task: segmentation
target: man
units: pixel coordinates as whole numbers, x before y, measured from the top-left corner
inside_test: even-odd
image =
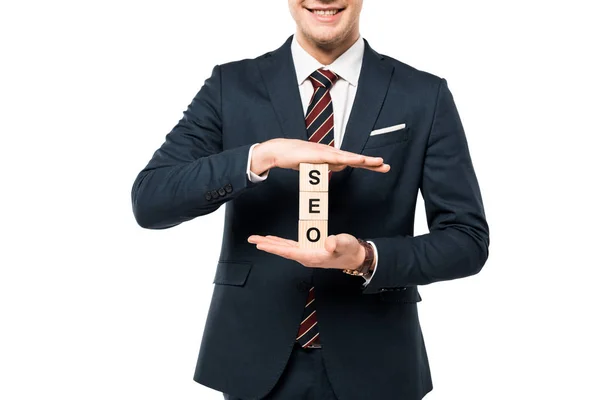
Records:
[[[289,0],[289,7],[298,29],[279,49],[259,57],[216,66],[180,120],[134,182],[132,193],[134,215],[141,226],[154,229],[168,228],[214,211],[226,203],[224,237],[214,280],[214,290],[193,380],[224,393],[225,399],[420,399],[433,388],[417,311],[418,285],[469,276],[479,272],[488,257],[489,235],[480,192],[460,119],[446,81],[376,52],[358,33],[362,0]],[[329,232],[324,249],[301,249],[298,245],[299,163],[329,163]],[[424,198],[430,234],[413,237],[414,213],[419,188]]]

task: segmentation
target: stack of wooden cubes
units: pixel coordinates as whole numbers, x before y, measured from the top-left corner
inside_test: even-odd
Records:
[[[299,166],[299,211],[298,240],[300,248],[324,248],[324,244],[325,240],[328,235],[328,201],[329,179],[329,164],[317,164],[301,163]]]

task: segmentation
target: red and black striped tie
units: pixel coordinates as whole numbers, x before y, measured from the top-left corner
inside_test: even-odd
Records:
[[[319,69],[311,74],[309,78],[314,88],[314,92],[308,107],[305,118],[308,141],[334,146],[334,130],[333,109],[332,100],[329,91],[332,86],[338,78],[338,75],[331,71],[323,69]],[[319,343],[319,334],[315,304],[314,287],[311,287],[305,307],[297,338],[298,343],[303,347],[307,347]],[[328,177],[331,178],[331,170]]]

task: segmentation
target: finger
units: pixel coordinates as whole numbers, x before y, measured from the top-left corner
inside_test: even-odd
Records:
[[[267,252],[288,259],[294,260],[298,262],[303,263],[303,255],[301,254],[291,252],[288,250],[293,249],[289,246],[282,246],[273,244],[266,242],[258,243],[256,247],[259,250]]]
[[[382,157],[375,157],[359,156],[358,158],[348,157],[342,156],[342,162],[339,162],[339,164],[343,164],[354,167],[379,167],[385,164]]]
[[[354,168],[358,168],[365,169],[377,172],[386,173],[390,171],[391,167],[389,164],[382,164],[381,166],[377,166],[377,167],[361,165],[359,166],[354,166]],[[337,165],[329,164],[329,169],[334,172],[339,172],[346,168],[348,166],[346,165]]]
[[[316,265],[320,265],[328,256],[327,252],[322,249],[307,249],[289,246],[284,246],[267,243],[262,243],[257,245],[257,249],[277,255],[287,259],[294,260],[304,265],[311,266]]]
[[[369,165],[374,166],[381,165],[384,160],[380,157],[373,157],[338,149],[331,146],[321,144],[318,153],[319,160],[314,162],[317,163],[340,164],[347,165]]]
[[[362,154],[334,148],[334,147],[329,146],[328,153],[338,156],[344,157],[358,163],[368,163],[381,164],[383,161],[383,157],[369,156]]]
[[[389,164],[383,164],[383,165],[375,167],[367,166],[358,166],[354,168],[360,168],[369,170],[377,172],[386,173],[390,171],[391,167]]]
[[[315,146],[316,152],[307,152],[308,155],[312,153],[312,157],[303,162],[313,163],[317,164],[320,163],[324,163],[337,165],[358,166],[366,166],[375,167],[383,165],[383,158],[379,157],[373,157],[355,153],[344,150],[338,149],[334,147],[320,143],[307,142],[304,144],[311,146]]]
[[[363,156],[362,158],[358,158],[356,162],[349,163],[348,165],[357,166],[363,166],[376,167],[380,166],[384,164],[384,162],[383,158],[379,157],[375,157]]]
[[[275,236],[270,235],[264,236],[257,235],[253,235],[248,238],[248,242],[256,244],[263,243],[268,243],[276,245],[289,246],[297,246],[297,242],[296,242]]]
[[[297,247],[299,245],[297,241],[287,239],[271,235],[268,235],[264,238],[271,240],[275,244],[279,244],[292,246]]]
[[[259,241],[262,241],[264,238],[264,236],[256,235],[252,235],[248,237],[247,241],[251,243],[255,244]]]
[[[372,166],[380,165],[384,162],[382,158],[374,158],[359,154],[343,151],[338,151],[336,152],[327,152],[323,155],[324,159],[324,162],[328,163],[348,165],[374,165]]]

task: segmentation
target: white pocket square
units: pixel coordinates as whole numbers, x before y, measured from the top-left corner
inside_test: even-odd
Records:
[[[407,124],[404,123],[400,124],[384,128],[377,129],[372,131],[369,136],[373,136],[386,133],[397,131],[405,128]]]

